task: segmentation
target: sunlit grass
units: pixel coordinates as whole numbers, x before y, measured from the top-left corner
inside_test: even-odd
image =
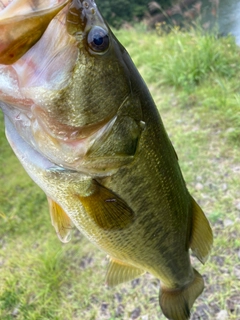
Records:
[[[239,51],[232,38],[220,38],[197,31],[184,32],[174,29],[169,34],[148,32],[139,25],[136,29],[118,31],[117,35],[126,47],[147,83],[154,97],[167,130],[177,152],[182,170],[189,190],[201,205],[213,226],[215,238],[214,247],[208,262],[203,267],[196,261],[196,268],[204,275],[206,286],[204,293],[196,302],[193,309],[194,319],[200,316],[204,319],[215,319],[219,310],[227,310],[229,319],[240,319],[239,300],[240,294],[239,281],[240,259],[240,149],[239,145],[240,123],[239,109],[240,101],[239,90],[240,86]],[[70,320],[98,320],[137,319],[149,320],[166,319],[162,316],[158,303],[159,281],[148,274],[135,281],[112,288],[105,287],[104,279],[107,262],[105,255],[92,245],[77,230],[73,231],[72,241],[65,245],[60,243],[51,224],[45,195],[30,179],[19,164],[7,143],[4,134],[3,117],[0,113],[0,285],[0,320]]]
[[[239,143],[240,127],[240,114],[239,110],[240,94],[240,67],[239,63],[240,55],[239,49],[235,43],[233,37],[219,38],[213,34],[205,33],[201,30],[192,28],[187,32],[182,31],[174,27],[170,33],[160,32],[159,36],[152,32],[146,33],[140,33],[139,30],[132,30],[127,33],[122,30],[118,31],[119,37],[123,36],[123,40],[127,42],[127,47],[135,63],[143,75],[147,83],[154,84],[158,89],[157,100],[161,95],[164,97],[161,102],[167,107],[173,102],[181,108],[194,108],[195,113],[194,116],[200,118],[202,128],[208,126],[219,128],[224,136],[234,141],[235,145]],[[166,88],[172,87],[172,90],[166,94]],[[209,122],[209,114],[212,118]]]

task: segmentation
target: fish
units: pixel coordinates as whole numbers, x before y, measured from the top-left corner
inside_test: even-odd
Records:
[[[125,48],[121,45],[100,13],[94,0],[45,0],[41,1],[25,0],[13,0],[9,5],[7,0],[0,12],[0,29],[5,30],[0,36],[0,107],[3,111],[7,140],[31,179],[46,193],[52,224],[60,240],[64,243],[71,241],[71,231],[74,226],[94,244],[108,255],[109,259],[106,276],[106,284],[112,286],[131,280],[148,272],[160,280],[159,304],[166,318],[176,320],[189,319],[192,306],[205,287],[203,278],[191,264],[190,249],[203,265],[209,256],[213,242],[212,230],[207,218],[188,190],[180,168],[176,152],[170,140],[151,94]]]

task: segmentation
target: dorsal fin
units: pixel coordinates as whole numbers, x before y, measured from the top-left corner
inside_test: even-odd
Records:
[[[206,261],[210,253],[212,247],[213,241],[213,236],[211,227],[205,215],[202,210],[193,198],[192,199],[192,227],[190,243],[190,247],[192,250],[195,256],[204,264]]]

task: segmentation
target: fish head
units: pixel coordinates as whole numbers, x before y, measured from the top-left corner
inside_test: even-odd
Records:
[[[11,64],[0,64],[0,92],[1,108],[10,119],[20,135],[40,153],[54,163],[75,170],[83,170],[82,161],[93,145],[100,144],[107,137],[118,117],[119,111],[123,109],[125,105],[131,104],[131,112],[136,114],[136,118],[139,118],[140,107],[132,86],[131,75],[131,70],[126,62],[130,59],[125,49],[117,40],[104,20],[93,0],[74,0],[70,1],[56,0],[45,0],[44,4],[48,3],[49,9],[45,10],[39,9],[40,18],[33,22],[42,25],[45,16],[54,11],[55,15],[48,24],[40,39],[15,62]],[[33,12],[29,10],[22,15],[22,21],[29,20],[31,16],[37,17],[38,7]],[[21,32],[28,37],[31,32],[31,28]],[[18,23],[19,18],[12,18],[13,26],[15,19]],[[55,10],[51,7],[53,2]]]
[[[48,112],[55,115],[58,111],[58,116],[61,116],[61,122],[68,125],[74,124],[77,127],[83,127],[88,130],[92,125],[94,127],[100,123],[107,121],[116,115],[118,109],[125,99],[131,92],[130,82],[122,56],[122,52],[125,50],[116,39],[100,14],[94,1],[90,0],[74,0],[70,3],[66,17],[66,28],[67,32],[75,41],[77,48],[77,57],[68,86],[59,91],[59,95],[52,105],[49,107]]]

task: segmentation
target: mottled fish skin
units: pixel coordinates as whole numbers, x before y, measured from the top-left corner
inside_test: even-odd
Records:
[[[61,241],[69,242],[72,223],[92,242],[110,256],[110,260],[106,278],[107,284],[113,285],[130,280],[148,271],[161,280],[159,302],[163,312],[167,318],[175,320],[189,319],[191,306],[202,291],[204,286],[201,275],[192,267],[189,252],[190,248],[203,264],[207,260],[212,244],[212,233],[211,228],[203,212],[188,192],[179,166],[177,157],[152,98],[146,86],[125,49],[117,40],[100,14],[93,0],[72,0],[62,9],[50,23],[41,39],[13,64],[0,64],[0,105],[5,115],[6,135],[13,150],[28,173],[47,195],[52,222]],[[44,59],[40,59],[43,47],[46,53]],[[11,86],[15,87],[14,96],[10,90]],[[59,69],[59,61],[64,63]]]

